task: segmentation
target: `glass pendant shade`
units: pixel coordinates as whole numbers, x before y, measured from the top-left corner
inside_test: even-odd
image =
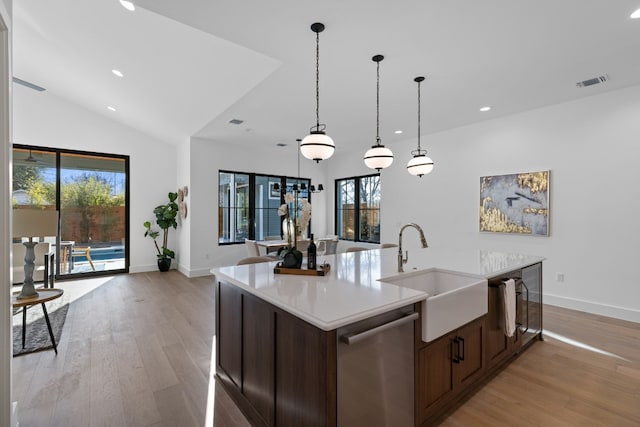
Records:
[[[434,164],[431,158],[427,157],[425,154],[415,155],[407,164],[407,171],[412,175],[421,177],[424,175],[428,174],[433,170]]]
[[[364,160],[366,166],[372,169],[380,170],[388,167],[392,164],[393,160],[393,154],[391,150],[383,145],[374,145],[365,153]]]
[[[300,145],[300,150],[303,156],[309,159],[314,160],[317,162],[330,158],[334,153],[335,147],[334,141],[322,131],[311,131],[302,141]]]

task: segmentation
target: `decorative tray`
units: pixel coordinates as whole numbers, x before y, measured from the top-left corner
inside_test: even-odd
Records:
[[[331,267],[330,264],[326,263],[318,266],[316,270],[312,270],[301,268],[287,268],[282,266],[282,263],[278,263],[274,268],[274,274],[291,274],[296,275],[319,276],[324,276],[329,273]]]

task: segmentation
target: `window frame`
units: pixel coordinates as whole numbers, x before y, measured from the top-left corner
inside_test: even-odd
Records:
[[[334,182],[334,207],[334,232],[338,237],[341,240],[366,243],[380,243],[379,232],[378,235],[378,240],[364,240],[360,239],[360,223],[361,205],[360,198],[361,180],[365,179],[369,179],[373,177],[377,177],[379,186],[381,186],[381,177],[380,173],[375,173],[373,174],[347,177],[336,179]],[[341,233],[341,224],[339,221],[339,212],[344,209],[339,209],[340,203],[339,204],[340,190],[340,182],[352,180],[354,181],[354,192],[353,196],[354,204],[353,214],[354,220],[353,227],[354,231],[353,235],[354,235],[353,239],[348,238]],[[379,218],[377,225],[379,229],[381,222]],[[378,219],[380,214],[380,210],[378,207]]]
[[[130,217],[131,199],[130,201],[131,187],[130,156],[119,154],[79,150],[14,143],[11,147],[12,155],[12,159],[14,155],[14,149],[48,152],[55,156],[55,189],[56,193],[54,206],[59,213],[61,212],[61,190],[62,185],[61,181],[62,159],[62,155],[94,156],[106,159],[110,158],[119,160],[124,162],[125,185],[124,190],[125,194],[124,225],[124,249],[125,253],[124,262],[124,268],[83,272],[77,273],[60,273],[61,253],[60,236],[61,226],[58,227],[58,234],[56,237],[55,276],[55,280],[63,280],[96,276],[102,276],[123,273],[129,273],[131,253],[130,238],[131,230]],[[10,173],[13,175],[13,165]]]
[[[287,183],[294,181],[298,183],[305,183],[308,189],[312,182],[310,178],[279,175],[264,173],[248,172],[219,169],[218,174],[218,208],[225,207],[220,205],[220,178],[221,174],[247,175],[249,178],[249,184],[248,227],[247,239],[256,240],[256,223],[257,211],[255,202],[256,192],[256,177],[266,178],[268,182],[278,181],[280,188],[280,197],[278,207],[284,203],[284,196],[287,188]],[[244,244],[244,239],[232,241],[220,241],[220,235],[217,236],[218,246],[227,246],[231,245]],[[307,190],[309,203],[312,203],[312,192]],[[311,229],[312,218],[306,232],[309,234]],[[282,221],[280,221],[280,235],[282,235]],[[221,216],[218,216],[218,227],[220,226]]]

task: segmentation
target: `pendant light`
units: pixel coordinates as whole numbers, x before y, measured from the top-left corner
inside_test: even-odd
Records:
[[[434,166],[432,159],[426,156],[427,151],[421,149],[420,140],[420,135],[421,131],[420,126],[420,118],[421,114],[420,107],[421,102],[420,91],[420,84],[426,78],[422,77],[417,77],[413,80],[418,83],[418,146],[417,150],[412,151],[413,158],[407,163],[407,171],[412,175],[416,175],[420,177],[431,172]]]
[[[299,148],[300,144],[302,140],[298,138],[296,139],[297,145],[297,178],[301,179],[300,166],[300,154],[301,150]],[[297,182],[292,185],[292,191],[297,191],[299,190],[304,191],[308,188],[305,183],[300,183],[300,187]],[[313,193],[318,193],[324,190],[323,184],[319,184],[316,190],[315,185],[309,185],[309,191]],[[276,182],[273,185],[273,189],[276,191],[280,191],[280,184]],[[282,192],[284,194],[284,188]]]
[[[332,139],[325,134],[326,124],[320,124],[319,117],[319,33],[323,31],[325,27],[322,23],[315,23],[311,25],[311,30],[316,33],[316,122],[316,126],[312,127],[309,134],[301,141],[300,150],[304,157],[318,162],[327,159],[332,156],[335,149],[335,145]]]
[[[381,144],[381,140],[379,136],[379,100],[380,62],[384,59],[384,55],[376,55],[371,58],[377,65],[377,84],[376,107],[376,144],[374,145],[365,153],[364,160],[366,166],[372,169],[376,169],[378,172],[382,169],[390,166],[393,161],[393,154],[390,149]]]

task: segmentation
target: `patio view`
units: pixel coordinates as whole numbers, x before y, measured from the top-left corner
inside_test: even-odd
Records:
[[[14,146],[12,206],[16,209],[59,209],[60,216],[58,236],[45,236],[44,241],[49,243],[51,249],[56,255],[56,277],[69,275],[86,274],[103,271],[123,270],[127,267],[126,244],[126,195],[127,159],[89,153],[82,153]]]

